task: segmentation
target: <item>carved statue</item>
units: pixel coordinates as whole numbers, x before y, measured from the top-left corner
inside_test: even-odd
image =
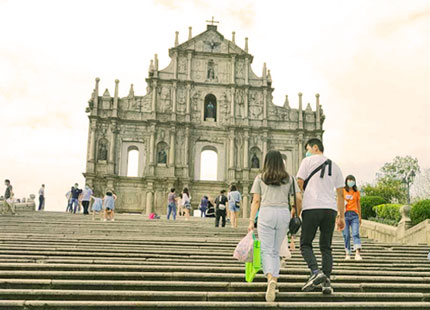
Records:
[[[101,144],[100,142],[99,151],[99,158],[97,159],[102,160],[107,160],[108,154],[107,148],[105,143],[103,141]]]
[[[259,160],[256,154],[257,153],[254,153],[252,158],[251,161],[251,168],[260,168],[260,165]]]
[[[166,164],[167,162],[167,154],[164,149],[161,149],[158,154],[158,163],[162,164]]]
[[[215,117],[214,108],[215,110],[214,104],[210,101],[207,106],[207,117],[209,118],[213,118]]]
[[[215,73],[214,64],[213,60],[209,60],[208,65],[207,78],[208,80],[212,80],[215,79]]]

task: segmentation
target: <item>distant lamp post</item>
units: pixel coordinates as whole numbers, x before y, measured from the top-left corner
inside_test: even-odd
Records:
[[[409,206],[410,204],[410,190],[411,184],[413,184],[414,179],[416,175],[414,171],[415,170],[411,170],[407,175],[403,177],[402,182],[403,183],[404,183],[407,189],[407,200]]]

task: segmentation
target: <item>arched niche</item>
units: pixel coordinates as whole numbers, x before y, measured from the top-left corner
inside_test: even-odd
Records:
[[[261,169],[263,165],[262,151],[257,147],[255,146],[250,149],[249,157],[248,157],[250,162],[249,163],[249,167],[252,169]]]
[[[162,141],[157,144],[157,151],[156,155],[157,159],[157,165],[167,165],[168,159],[168,144]]]
[[[98,141],[97,154],[97,160],[100,161],[107,161],[108,159],[108,151],[109,143],[107,139],[103,138]]]
[[[205,96],[204,103],[204,121],[215,122],[217,121],[217,101],[216,97],[212,94],[209,94]]]

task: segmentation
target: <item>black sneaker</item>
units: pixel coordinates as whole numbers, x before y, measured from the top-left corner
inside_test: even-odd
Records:
[[[318,272],[312,275],[308,280],[306,284],[302,287],[302,291],[304,291],[306,292],[314,290],[318,285],[324,282],[327,278],[323,272],[319,271]]]
[[[322,293],[325,295],[329,295],[333,293],[333,288],[331,286],[331,281],[327,278],[322,284]]]

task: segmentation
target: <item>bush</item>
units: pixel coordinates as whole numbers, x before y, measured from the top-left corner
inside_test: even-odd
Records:
[[[401,204],[383,204],[375,206],[374,205],[373,209],[376,213],[376,217],[380,218],[398,223],[400,221],[401,217],[399,210],[402,206]]]
[[[363,196],[360,201],[361,205],[362,219],[367,219],[371,217],[376,217],[376,214],[373,208],[375,206],[387,203],[387,202],[384,198],[377,196]]]
[[[430,199],[425,199],[427,200],[422,200],[414,204],[410,212],[410,217],[413,225],[419,224],[421,222],[427,219],[430,219]]]

